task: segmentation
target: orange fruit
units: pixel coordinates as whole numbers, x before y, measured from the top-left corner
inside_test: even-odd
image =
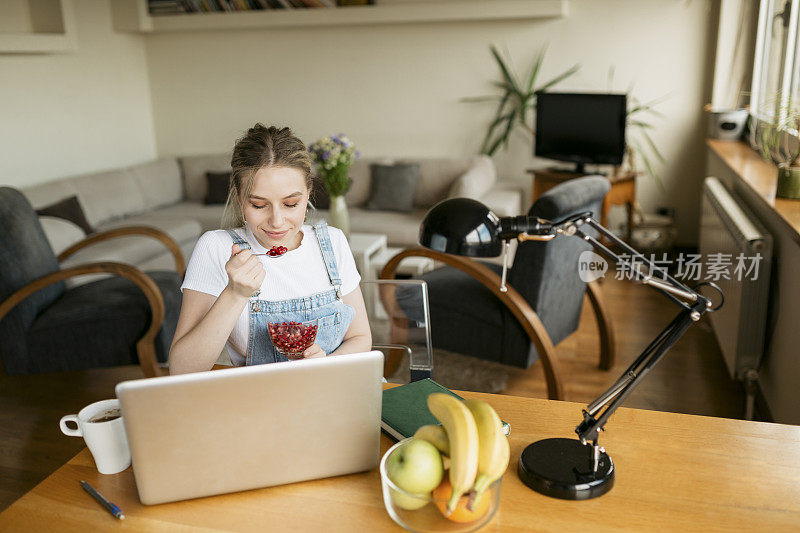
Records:
[[[461,496],[454,510],[449,516],[446,514],[448,502],[452,493],[452,487],[449,480],[449,476],[445,475],[441,484],[432,492],[435,504],[441,513],[450,520],[461,523],[472,522],[481,518],[488,510],[490,503],[489,491],[485,492],[477,503],[477,506],[471,511],[467,509],[468,495]]]

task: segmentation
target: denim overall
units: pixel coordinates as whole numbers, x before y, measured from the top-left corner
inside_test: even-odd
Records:
[[[253,365],[286,361],[285,357],[278,352],[272,343],[268,331],[267,323],[300,322],[304,324],[316,323],[318,328],[315,342],[327,355],[339,347],[355,315],[354,309],[341,300],[341,283],[326,222],[322,222],[313,226],[320,248],[332,289],[306,297],[279,301],[270,301],[258,299],[260,292],[256,292],[249,300],[249,332],[246,365]],[[234,244],[238,244],[242,249],[251,249],[250,245],[232,230],[228,230]]]

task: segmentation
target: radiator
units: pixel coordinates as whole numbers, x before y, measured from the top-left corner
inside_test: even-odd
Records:
[[[703,269],[704,279],[717,283],[724,292],[726,304],[718,311],[710,314],[710,321],[731,377],[745,382],[747,395],[746,418],[752,418],[753,402],[760,363],[765,351],[765,337],[772,255],[772,238],[754,216],[748,211],[743,202],[730,191],[716,177],[708,177],[704,181],[700,235],[700,251],[704,268],[713,254],[730,254],[734,266],[740,253],[749,258],[760,254],[761,258],[755,280],[752,273],[739,279],[731,265],[729,279],[722,278],[715,280],[709,276],[707,268]]]

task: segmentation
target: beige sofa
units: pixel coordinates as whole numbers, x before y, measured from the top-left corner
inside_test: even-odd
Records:
[[[38,209],[73,195],[77,196],[91,225],[100,231],[131,225],[153,226],[167,233],[178,243],[187,261],[201,233],[219,228],[223,206],[202,204],[206,193],[206,171],[230,171],[228,154],[215,154],[162,159],[128,167],[53,181],[21,189],[34,207]],[[454,159],[419,159],[421,178],[415,191],[413,212],[373,211],[364,207],[370,192],[370,163],[386,159],[360,159],[351,168],[353,184],[346,197],[350,209],[351,231],[387,234],[389,246],[406,247],[416,245],[419,225],[427,209],[439,201],[451,196],[467,196],[484,202],[499,215],[515,215],[521,213],[523,193],[513,182],[498,182],[492,161],[484,155]],[[64,262],[64,267],[92,261],[111,260],[129,263],[146,270],[174,268],[174,259],[163,244],[151,238],[132,236],[109,240],[79,251]],[[82,231],[70,222],[50,217],[40,217],[45,233],[57,254],[84,237]],[[317,210],[311,218],[325,218],[327,211]]]
[[[498,181],[493,161],[485,155],[456,158],[402,159],[403,162],[415,162],[420,164],[420,178],[414,194],[412,213],[370,210],[365,207],[371,191],[370,166],[373,162],[390,163],[394,161],[386,158],[363,158],[356,161],[350,171],[352,186],[346,195],[352,232],[375,233],[386,234],[389,246],[402,248],[416,245],[420,223],[426,211],[436,203],[449,197],[462,196],[482,201],[500,216],[521,215],[524,192],[516,181]],[[206,192],[205,172],[229,170],[229,155],[220,154],[211,156],[194,156],[181,158],[188,200],[201,203]],[[327,219],[327,211],[319,209],[309,215],[316,219]]]

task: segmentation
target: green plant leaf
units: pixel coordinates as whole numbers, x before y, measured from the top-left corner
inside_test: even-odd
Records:
[[[628,111],[628,116],[641,112],[649,112],[657,116],[661,117],[665,116],[659,111],[655,109],[654,110],[654,106],[668,98],[669,94],[657,98],[649,102],[644,104],[640,103],[635,99],[633,99],[635,106]]]
[[[503,141],[502,137],[499,137],[491,146],[491,147],[483,151],[482,153],[491,157],[497,150]]]
[[[538,88],[535,92],[545,91],[556,84],[573,75],[580,69],[580,64],[575,64],[569,69]]]
[[[502,96],[486,97],[461,98],[462,102],[482,102],[499,100],[495,113],[487,128],[481,147],[481,153],[493,155],[501,145],[508,147],[510,135],[516,125],[530,135],[534,133],[532,128],[527,123],[529,112],[535,108],[535,95],[532,90],[544,59],[546,47],[537,54],[524,91],[520,83],[520,79],[516,74],[513,67],[513,61],[509,52],[505,51],[506,59],[496,45],[490,45],[490,51],[501,72],[501,80],[491,80],[491,84],[502,92]],[[579,65],[574,66],[545,84],[542,89],[550,87],[577,72]]]
[[[483,152],[487,155],[492,156],[500,146],[507,143],[508,135],[514,123],[514,111],[503,117],[506,122],[505,130],[496,137],[488,149]],[[496,125],[499,126],[500,122]]]
[[[512,110],[511,115],[507,122],[506,128],[503,135],[504,141],[503,143],[506,149],[508,146],[509,137],[515,123],[516,116],[517,114],[517,110]]]
[[[494,151],[487,148],[491,144],[493,146],[498,143],[492,143],[492,138],[497,128],[504,122],[512,118],[513,112],[506,113],[508,114],[498,116],[493,120],[488,129],[482,145],[481,153],[489,155],[493,155]],[[503,135],[501,133],[499,136],[500,141],[502,142]]]
[[[537,55],[533,65],[531,71],[527,85],[527,93],[530,94],[532,93],[535,81],[541,66],[543,62],[546,50],[546,47],[541,49]]]
[[[516,80],[515,76],[512,75],[496,47],[492,44],[490,47],[491,52],[495,59],[500,69],[502,74],[510,89],[519,94],[520,93],[520,89]]]
[[[492,81],[491,84],[492,85],[504,91],[512,94],[516,94],[516,92],[513,87],[510,86],[507,82],[503,81]]]
[[[666,190],[661,179],[659,175],[655,170],[648,157],[646,153],[638,143],[634,143],[634,147],[639,156],[644,164],[648,174],[655,179],[659,186],[663,193]]]
[[[661,163],[665,163],[666,162],[664,158],[653,141],[651,137],[648,132],[643,130],[641,135],[643,136],[653,152]]]

